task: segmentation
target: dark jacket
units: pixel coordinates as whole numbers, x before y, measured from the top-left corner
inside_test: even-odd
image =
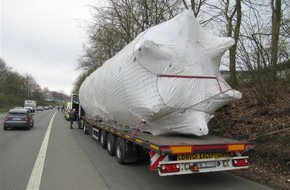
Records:
[[[71,110],[69,116],[70,121],[71,120],[75,120],[75,111],[73,110]]]

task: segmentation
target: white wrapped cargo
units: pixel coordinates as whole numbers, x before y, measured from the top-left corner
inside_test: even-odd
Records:
[[[241,98],[241,93],[232,89],[221,76],[219,69],[220,62],[223,55],[235,42],[232,38],[215,36],[205,31],[200,25],[194,16],[192,11],[187,10],[168,21],[148,29],[140,34],[130,43],[112,58],[105,62],[105,64],[90,75],[83,83],[80,88],[79,93],[80,102],[89,118],[99,116],[106,120],[115,120],[118,124],[128,126],[133,128],[142,121],[141,131],[149,132],[154,135],[177,134],[193,134],[199,136],[208,135],[208,122],[213,116],[214,111],[233,100]]]

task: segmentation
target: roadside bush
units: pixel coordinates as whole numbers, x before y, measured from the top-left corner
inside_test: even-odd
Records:
[[[4,95],[4,94],[1,93],[0,96],[0,112],[6,112],[10,109],[17,106],[18,107],[22,107],[24,103],[24,102],[23,98],[13,96],[9,96],[9,97]]]
[[[6,111],[8,102],[8,98],[1,93],[0,94],[0,112],[5,112]]]

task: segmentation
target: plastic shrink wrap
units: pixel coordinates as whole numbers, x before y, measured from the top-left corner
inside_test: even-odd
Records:
[[[113,57],[105,62],[104,65],[92,73],[83,83],[80,88],[79,93],[80,102],[86,113],[90,117],[100,116],[105,120],[114,120],[119,124],[133,128],[142,121],[141,131],[149,132],[153,135],[180,134],[191,134],[199,136],[207,135],[209,131],[207,125],[209,121],[213,116],[214,111],[233,100],[241,98],[241,93],[231,88],[222,77],[219,70],[220,61],[223,54],[235,43],[232,38],[215,36],[209,33],[202,28],[194,16],[192,11],[187,10],[170,20],[150,28],[139,34],[136,38]]]

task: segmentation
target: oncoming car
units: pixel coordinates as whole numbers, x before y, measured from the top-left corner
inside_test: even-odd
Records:
[[[43,111],[43,106],[39,106],[35,109],[38,111]]]
[[[4,122],[4,130],[6,130],[9,128],[24,128],[28,130],[34,126],[34,119],[33,115],[30,110],[22,108],[20,108],[15,109],[11,109],[5,117]]]

